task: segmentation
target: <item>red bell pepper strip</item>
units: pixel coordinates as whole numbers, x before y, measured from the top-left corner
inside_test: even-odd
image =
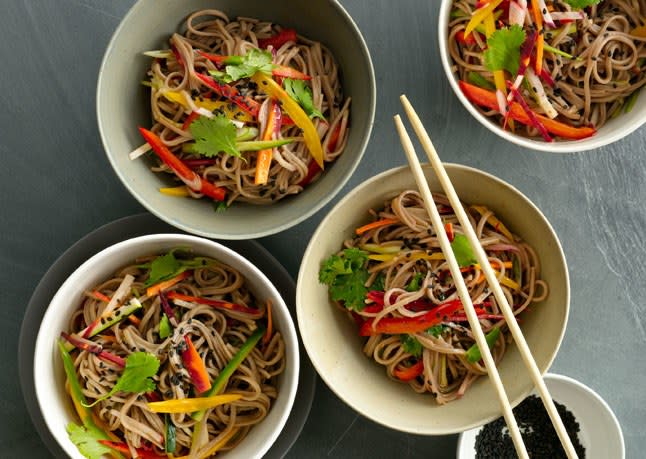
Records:
[[[249,97],[241,95],[237,89],[230,85],[218,83],[214,78],[207,75],[196,73],[196,75],[205,85],[214,90],[217,94],[230,100],[237,105],[243,110],[248,113],[257,120],[260,107],[260,104],[253,99]]]
[[[129,448],[127,444],[123,442],[118,442],[106,440],[97,440],[99,443],[123,454],[127,457],[132,457]],[[142,448],[136,448],[135,450],[137,455],[136,457],[140,459],[168,459],[168,456],[166,454],[162,455],[158,454],[153,451]]]
[[[295,29],[285,28],[276,34],[270,37],[258,40],[258,44],[260,48],[264,49],[271,45],[275,49],[279,48],[289,41],[296,42],[297,40],[297,35]]]
[[[464,30],[461,30],[456,33],[455,37],[458,42],[463,45],[470,46],[470,45],[474,45],[477,43],[474,37],[472,36],[476,33],[469,34],[467,38],[465,35]]]
[[[190,126],[200,115],[199,113],[194,111],[195,112],[191,112],[185,120],[182,126],[182,130],[188,130]]]
[[[164,145],[159,137],[152,132],[140,126],[139,131],[155,153],[190,189],[208,196],[218,201],[223,201],[226,196],[226,190],[216,185],[201,177],[188,167]]]
[[[311,76],[290,67],[281,65],[273,65],[272,72],[273,76],[296,79],[307,80],[311,80]],[[208,53],[198,50],[197,53],[218,65],[239,65],[243,62],[241,56],[233,56],[219,55]]]
[[[360,336],[369,336],[383,333],[386,334],[410,334],[424,331],[444,321],[447,321],[451,315],[463,308],[461,300],[454,300],[446,303],[442,303],[432,310],[422,315],[415,317],[388,317],[381,319],[373,328],[374,319],[366,321],[360,328]]]
[[[574,127],[555,120],[553,120],[539,114],[535,114],[536,118],[540,121],[551,134],[567,139],[571,139],[575,140],[587,138],[595,134],[596,130],[591,127]],[[474,104],[494,110],[498,110],[498,104],[495,93],[470,84],[464,81],[459,81],[460,88],[468,99]],[[532,125],[529,115],[523,110],[520,104],[514,102],[510,104],[509,112],[511,117],[520,122],[528,125]]]
[[[422,374],[424,369],[423,360],[418,360],[415,364],[409,367],[402,367],[401,365],[395,368],[393,372],[394,376],[401,380],[406,382],[414,379]]]
[[[207,391],[211,388],[211,383],[204,363],[194,346],[189,336],[184,334],[184,340],[187,348],[181,353],[182,361],[191,378],[193,384],[198,393],[203,393]]]
[[[211,299],[202,297],[198,297],[182,294],[176,291],[167,292],[167,298],[171,300],[175,299],[190,302],[207,305],[216,308],[224,309],[246,313],[256,315],[257,315],[261,312],[257,309],[249,308],[249,307],[221,300]]]
[[[299,186],[304,187],[311,183],[314,178],[321,170],[316,161],[312,159],[308,165],[308,170],[306,175],[298,184]]]

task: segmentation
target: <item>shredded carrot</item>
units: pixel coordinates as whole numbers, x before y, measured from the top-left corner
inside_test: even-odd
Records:
[[[100,301],[102,301],[108,303],[112,300],[109,297],[97,290],[93,290],[90,295],[94,298]]]
[[[356,234],[360,235],[370,230],[389,225],[396,223],[399,221],[398,219],[387,218],[379,220],[367,224],[360,227],[355,230]]]
[[[97,337],[101,337],[104,341],[107,341],[112,343],[116,343],[116,338],[114,335],[110,335],[100,334],[102,335],[97,335]],[[134,316],[129,316],[132,317]]]
[[[139,318],[133,314],[133,315],[128,316],[128,320],[133,324],[136,326],[139,326],[141,322]]]
[[[633,36],[639,37],[646,38],[646,25],[642,25],[633,29],[630,33]]]
[[[455,236],[454,232],[453,231],[453,225],[449,222],[448,221],[445,225],[445,231],[450,242],[452,242]]]
[[[544,47],[544,34],[542,33],[543,27],[543,19],[541,10],[537,0],[531,0],[532,8],[533,15],[536,23],[536,27],[538,34],[535,46],[536,50],[536,57],[535,68],[536,74],[540,74],[542,70],[542,66]]]
[[[161,291],[167,289],[181,281],[186,278],[190,276],[191,272],[189,271],[184,271],[178,275],[173,278],[158,283],[152,286],[147,288],[146,293],[147,297],[152,297],[156,295]]]
[[[263,338],[263,344],[268,344],[271,338],[272,334],[273,323],[272,319],[272,315],[271,300],[267,300],[267,329],[265,334]]]

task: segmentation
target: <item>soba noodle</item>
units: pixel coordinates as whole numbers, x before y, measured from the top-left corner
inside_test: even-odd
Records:
[[[87,326],[103,315],[107,304],[105,299],[117,295],[120,288],[124,294],[118,304],[126,304],[132,298],[138,298],[143,306],[132,320],[125,319],[89,339],[104,351],[125,359],[134,352],[145,352],[157,357],[161,365],[153,379],[157,386],[151,399],[150,394],[117,392],[94,406],[93,411],[99,421],[130,448],[151,448],[164,454],[165,422],[171,422],[176,428],[176,456],[187,454],[191,449],[193,432],[199,422],[193,419],[190,412],[166,415],[152,412],[146,404],[152,400],[175,400],[199,396],[183,361],[182,351],[186,349],[185,336],[189,336],[205,366],[212,382],[252,334],[266,322],[267,310],[252,295],[240,273],[231,267],[209,258],[199,258],[201,267],[191,270],[187,277],[163,291],[169,297],[174,292],[198,298],[217,299],[243,306],[249,311],[217,308],[194,301],[170,299],[176,321],[168,337],[160,338],[164,311],[159,293],[147,297],[146,283],[151,272],[151,261],[158,257],[150,256],[123,267],[115,275],[88,292],[81,306],[70,318],[69,333],[79,337]],[[222,392],[240,394],[242,399],[207,410],[205,418],[209,438],[203,443],[193,445],[194,457],[200,457],[221,439],[235,433],[222,449],[231,449],[244,439],[251,428],[265,418],[278,394],[276,378],[285,368],[285,346],[280,332],[276,331],[255,347],[229,379]],[[122,368],[92,352],[74,350],[72,354],[83,393],[90,403],[109,393],[123,372]]]
[[[632,95],[646,84],[645,60],[646,56],[646,37],[630,33],[646,22],[646,0],[604,0],[585,10],[585,18],[572,21],[556,22],[557,29],[544,28],[544,43],[574,58],[570,58],[545,49],[543,67],[554,84],[543,84],[548,101],[556,111],[558,120],[572,126],[592,126],[599,128],[626,108]],[[453,4],[453,12],[449,27],[449,52],[454,64],[454,70],[460,80],[469,81],[469,72],[475,72],[493,83],[493,75],[484,64],[483,51],[487,48],[486,37],[477,33],[473,34],[474,42],[470,44],[460,42],[458,36],[465,28],[476,8],[476,0],[456,0]],[[545,115],[545,111],[527,88],[521,91],[533,111]],[[550,2],[552,13],[570,12],[573,8],[562,0]],[[515,132],[530,137],[540,135],[534,126],[517,127]],[[498,110],[482,110],[488,116],[497,117],[503,125],[503,118]],[[526,14],[524,28],[530,31],[533,23],[532,14]],[[499,18],[507,25],[507,18],[504,14]]]
[[[415,392],[432,394],[440,405],[461,397],[473,382],[487,371],[481,361],[469,362],[466,357],[468,350],[475,342],[457,295],[456,290],[421,198],[417,191],[407,190],[386,203],[383,210],[373,213],[376,222],[371,229],[358,229],[359,235],[345,242],[345,250],[336,255],[342,257],[347,249],[360,249],[367,259],[363,269],[367,270],[365,303],[351,311],[362,335],[370,334],[363,347],[363,352],[385,368],[389,378],[408,383]],[[546,298],[549,286],[541,279],[539,258],[531,247],[509,232],[491,211],[480,205],[468,208],[472,224],[493,267],[497,272],[505,294],[516,315]],[[501,331],[492,351],[495,361],[501,360],[511,339],[498,306],[477,265],[471,264],[462,268],[472,301],[479,310],[480,324],[486,334],[498,326]],[[412,333],[379,331],[380,324],[416,320],[435,315],[445,307],[457,302],[458,306],[424,330]],[[433,195],[451,238],[460,238],[462,231],[445,195]],[[407,377],[401,376],[421,363],[424,370]]]
[[[193,154],[184,152],[181,146],[194,140],[189,128],[182,126],[192,110],[168,99],[165,95],[169,92],[187,93],[192,100],[216,99],[212,92],[196,75],[218,70],[216,64],[199,54],[197,50],[223,56],[244,56],[249,52],[259,48],[259,40],[274,36],[282,29],[278,25],[250,18],[240,18],[231,22],[223,12],[216,10],[202,10],[191,14],[186,21],[185,34],[174,33],[169,42],[177,52],[164,59],[154,59],[149,72],[152,81],[151,104],[154,123],[152,131],[159,135],[164,143],[183,159],[195,158]],[[243,201],[255,204],[270,204],[301,191],[312,179],[312,158],[298,126],[283,124],[276,138],[296,138],[293,143],[274,148],[272,162],[267,184],[254,185],[257,152],[244,152],[241,157],[220,153],[212,164],[196,166],[194,170],[204,178],[228,190],[226,202]],[[331,52],[320,43],[299,36],[297,42],[288,41],[278,48],[271,50],[273,64],[290,67],[312,77],[307,85],[311,87],[314,108],[320,111],[325,119],[314,117],[312,121],[321,140],[324,162],[332,162],[343,153],[347,141],[350,98],[343,97],[338,66]],[[269,98],[247,77],[232,83],[243,96],[251,97],[261,104],[260,117],[250,124],[259,123],[261,132],[266,121]],[[153,171],[173,172],[168,166],[162,164]],[[197,198],[203,196],[194,190],[189,190],[190,195]]]

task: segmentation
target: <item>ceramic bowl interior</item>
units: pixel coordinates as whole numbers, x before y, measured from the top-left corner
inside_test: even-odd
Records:
[[[520,136],[503,129],[496,122],[482,114],[466,97],[459,88],[458,81],[452,69],[453,63],[448,50],[448,28],[453,0],[442,0],[439,14],[438,31],[438,37],[442,64],[451,87],[463,106],[483,125],[492,132],[504,139],[515,144],[526,148],[553,153],[565,153],[580,152],[598,148],[610,144],[627,136],[646,122],[646,98],[639,97],[632,110],[628,113],[624,113],[608,122],[598,130],[596,134],[589,138],[575,141],[569,140],[562,140],[547,143],[541,139],[536,140]]]
[[[581,445],[586,449],[586,459],[606,459],[610,458],[621,459],[625,458],[625,446],[620,424],[609,406],[598,394],[584,384],[566,376],[551,373],[544,376],[546,385],[553,399],[567,408],[574,416],[579,424],[580,428],[578,435]],[[465,432],[459,436],[457,459],[475,459],[475,439],[481,428]]]
[[[327,286],[318,283],[318,273],[323,261],[341,249],[343,241],[352,237],[355,228],[371,220],[367,210],[382,208],[384,202],[406,189],[416,189],[415,180],[407,167],[399,167],[373,177],[350,192],[326,216],[311,239],[304,255],[297,283],[297,317],[304,346],[320,376],[339,397],[361,414],[383,425],[402,431],[419,434],[447,434],[460,432],[483,424],[499,416],[501,412],[495,391],[486,377],[479,379],[461,399],[441,406],[436,404],[431,396],[417,394],[409,386],[392,381],[387,376],[384,368],[362,354],[363,339],[358,334],[356,326],[329,298]],[[516,234],[533,246],[541,259],[542,277],[549,285],[550,293],[546,300],[532,307],[532,312],[523,317],[522,330],[541,372],[547,371],[560,345],[566,326],[569,307],[569,280],[565,259],[558,239],[545,217],[522,193],[508,184],[488,174],[465,166],[445,164],[448,174],[463,202],[486,205]],[[511,345],[499,366],[500,374],[511,402],[518,403],[531,391],[532,385],[516,347]],[[433,191],[442,191],[429,165],[423,169]]]
[[[244,277],[249,288],[257,298],[271,299],[273,307],[272,312],[276,329],[281,331],[286,344],[286,371],[278,378],[279,396],[266,418],[252,429],[247,437],[234,449],[227,453],[227,457],[236,458],[262,457],[278,436],[286,421],[294,401],[298,382],[299,366],[298,342],[294,325],[286,305],[278,292],[265,275],[240,255],[218,243],[193,236],[174,234],[159,234],[133,238],[108,247],[92,257],[75,270],[55,294],[42,320],[36,342],[34,360],[34,376],[37,400],[49,431],[69,457],[80,459],[84,458],[69,439],[65,428],[69,422],[79,422],[71,401],[64,388],[65,378],[61,359],[56,347],[56,342],[61,332],[67,329],[70,316],[79,305],[84,292],[113,275],[116,270],[136,258],[153,253],[162,253],[176,247],[190,247],[195,253],[215,258],[237,269]]]
[[[139,0],[125,17],[115,32],[103,59],[97,86],[97,119],[105,151],[111,165],[126,188],[147,209],[170,224],[193,234],[222,239],[245,239],[261,237],[281,231],[306,219],[328,202],[345,184],[359,163],[369,138],[374,118],[376,94],[373,68],[367,47],[355,23],[336,0],[310,0],[306,2],[290,0],[248,0],[243,2],[232,0]],[[327,167],[325,173],[301,193],[269,206],[256,206],[237,203],[222,213],[214,213],[212,204],[206,200],[179,199],[159,193],[159,187],[169,186],[170,180],[148,170],[151,163],[147,158],[131,161],[127,154],[144,143],[136,126],[150,127],[151,123],[150,106],[147,89],[140,84],[152,60],[141,53],[147,50],[167,48],[170,35],[183,27],[183,21],[191,12],[206,8],[218,8],[233,18],[243,16],[268,20],[295,29],[304,36],[319,41],[331,49],[339,65],[345,95],[352,97],[350,120],[351,125],[346,150],[335,162]]]

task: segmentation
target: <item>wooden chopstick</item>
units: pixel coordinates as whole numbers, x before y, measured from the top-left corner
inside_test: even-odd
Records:
[[[519,350],[524,363],[539,394],[568,457],[574,459],[578,457],[525,339],[486,255],[469,221],[458,196],[426,131],[408,99],[402,94],[400,100],[411,123],[445,192],[466,235],[488,283],[492,290]],[[489,375],[497,390],[509,428],[518,453],[522,457],[519,447],[522,442],[522,437],[518,443],[514,435],[517,428],[513,414],[509,413],[513,423],[514,429],[506,413],[509,405],[496,368],[487,345],[481,343],[484,337],[470,299],[466,302],[460,294],[471,327],[475,334],[477,343],[483,356]],[[409,138],[401,121],[397,115],[396,122],[401,137],[403,132],[408,139],[410,152],[404,147],[412,168],[417,170],[414,174],[428,210],[434,211],[438,219],[437,227],[434,222],[435,231],[441,239],[449,240],[444,232],[428,186]],[[457,285],[465,285],[458,268],[457,274],[451,271]],[[448,251],[454,260],[452,250],[448,246]],[[446,256],[447,252],[443,245],[442,249]],[[523,443],[522,450],[526,452]],[[416,163],[416,168],[411,165]]]

